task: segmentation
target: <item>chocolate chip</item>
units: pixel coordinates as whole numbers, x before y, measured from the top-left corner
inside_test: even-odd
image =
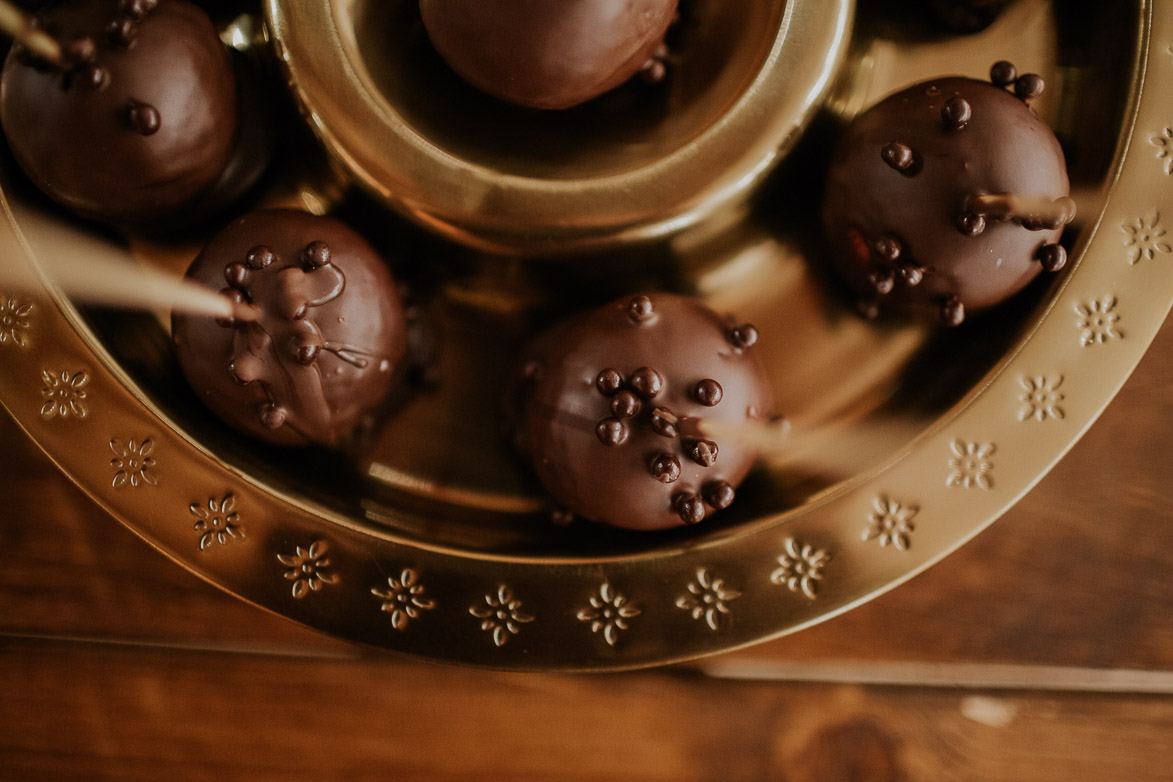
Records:
[[[132,100],[128,102],[126,110],[129,125],[134,131],[144,136],[151,136],[159,130],[161,123],[161,118],[158,111],[153,105]]]
[[[965,315],[965,311],[963,303],[955,296],[947,299],[942,305],[940,311],[940,318],[942,323],[947,326],[954,327],[959,325],[964,321]]]
[[[714,481],[705,484],[703,488],[704,497],[706,502],[715,509],[721,510],[730,506],[735,498],[735,492],[732,486],[728,483],[724,481]]]
[[[596,387],[600,393],[606,396],[611,396],[621,389],[623,385],[623,378],[617,370],[608,368],[600,371],[595,380]]]
[[[704,507],[704,503],[695,495],[690,493],[683,493],[676,495],[673,502],[675,511],[686,524],[694,524],[704,520],[706,512]]]
[[[266,268],[276,260],[276,256],[271,249],[263,245],[257,245],[250,249],[246,255],[246,263],[249,268],[258,270]]]
[[[660,453],[652,459],[649,468],[652,476],[662,483],[671,483],[676,481],[680,477],[681,467],[679,460],[675,455],[668,453]]]
[[[323,267],[329,264],[331,259],[331,252],[329,247],[324,241],[314,241],[307,245],[303,252],[302,257],[303,264],[310,269],[315,269]]]
[[[756,343],[758,335],[756,328],[749,324],[743,324],[732,329],[728,332],[727,337],[730,342],[735,348],[744,349],[751,347]]]
[[[635,415],[639,412],[641,405],[639,398],[630,390],[619,390],[612,398],[610,405],[610,410],[613,416],[620,419],[627,418]]]
[[[632,373],[630,380],[631,387],[637,394],[645,399],[650,399],[656,396],[663,390],[664,382],[661,374],[651,367],[641,367]]]
[[[1045,83],[1042,77],[1037,74],[1031,73],[1020,76],[1014,83],[1014,90],[1016,95],[1024,101],[1029,101],[1035,99],[1043,93],[1045,88]]]
[[[1057,272],[1065,266],[1067,259],[1067,254],[1064,248],[1058,244],[1044,244],[1035,255],[1044,269],[1049,272]]]
[[[718,446],[714,441],[708,440],[696,440],[689,447],[689,454],[696,463],[704,467],[712,466],[716,461],[718,453]]]
[[[617,418],[604,418],[597,423],[596,430],[596,434],[601,443],[608,445],[619,445],[626,441],[629,433],[625,424]]]
[[[723,390],[720,384],[715,380],[706,378],[698,382],[694,389],[694,396],[699,403],[705,406],[711,407],[716,405],[720,402],[723,395]]]
[[[899,240],[889,234],[878,238],[873,244],[873,251],[877,258],[884,262],[891,264],[896,262],[900,258],[903,249]]]
[[[986,221],[985,216],[971,212],[964,212],[957,220],[956,224],[958,229],[963,235],[970,236],[976,236],[982,233],[986,227]]]
[[[650,322],[654,316],[654,308],[651,300],[647,295],[642,295],[633,298],[628,305],[628,315],[632,322],[639,324],[644,324]]]
[[[964,129],[972,117],[972,109],[968,101],[960,96],[955,95],[947,100],[941,111],[942,119],[946,128],[953,130]]]
[[[911,169],[915,161],[915,156],[913,150],[908,145],[898,142],[890,142],[883,147],[881,151],[881,156],[884,162],[895,170],[902,172],[907,172]]]
[[[1018,73],[1016,68],[1010,61],[1002,60],[992,64],[990,71],[990,78],[992,83],[1000,87],[1005,87],[1015,82],[1018,77]]]

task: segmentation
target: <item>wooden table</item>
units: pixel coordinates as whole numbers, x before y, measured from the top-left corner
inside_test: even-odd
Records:
[[[741,652],[666,670],[595,676],[501,674],[413,663],[334,641],[231,598],[172,564],[98,509],[62,476],[5,415],[0,425],[0,779],[685,780],[1138,780],[1173,779],[1173,489],[1173,325],[1166,325],[1144,361],[1107,413],[1043,482],[993,527],[931,571],[854,611],[807,631]]]

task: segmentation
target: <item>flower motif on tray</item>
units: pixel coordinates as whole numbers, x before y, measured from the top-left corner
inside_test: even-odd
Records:
[[[1117,327],[1120,315],[1114,311],[1118,300],[1112,295],[1108,295],[1075,306],[1075,311],[1078,316],[1077,327],[1081,329],[1080,344],[1085,347],[1095,344],[1102,344],[1112,339],[1122,339],[1124,335]]]
[[[1157,147],[1157,159],[1165,161],[1164,166],[1164,170],[1167,175],[1173,175],[1173,141],[1173,128],[1167,127],[1158,134],[1150,137],[1150,143]]]
[[[817,597],[818,588],[823,576],[823,569],[832,557],[827,552],[809,545],[801,544],[793,538],[788,538],[785,543],[785,554],[777,558],[780,567],[772,572],[770,579],[773,583],[786,586],[792,592],[801,592],[812,600]]]
[[[698,568],[695,579],[688,585],[686,593],[678,597],[675,604],[678,608],[688,611],[694,620],[703,620],[711,630],[718,630],[720,615],[730,613],[728,603],[740,596],[741,592],[726,587],[723,578],[715,578],[707,568]]]
[[[7,298],[0,294],[0,345],[13,344],[18,347],[24,347],[26,343],[25,333],[31,326],[32,303],[22,304],[14,298]]]
[[[577,611],[577,619],[582,622],[589,622],[592,632],[602,631],[606,644],[613,646],[617,643],[619,631],[628,629],[627,620],[639,615],[641,611],[628,603],[626,596],[613,589],[609,582],[604,582],[599,588],[598,593],[589,597],[590,607]]]
[[[501,647],[507,642],[510,636],[520,633],[520,624],[532,622],[534,617],[521,611],[522,602],[514,598],[510,589],[504,585],[500,585],[496,593],[485,594],[485,606],[474,605],[468,609],[471,615],[482,620],[480,626],[483,631],[490,632],[495,645]]]
[[[966,488],[976,487],[988,491],[993,485],[992,472],[994,464],[990,458],[995,452],[996,448],[993,443],[982,443],[968,442],[958,439],[951,443],[950,448],[953,455],[948,464],[951,471],[945,483],[949,486],[958,486]]]
[[[239,515],[235,511],[236,500],[232,493],[227,493],[220,501],[213,497],[208,499],[204,506],[193,502],[189,507],[189,511],[196,520],[194,527],[196,531],[202,533],[199,542],[201,552],[214,544],[226,545],[232,538],[239,541],[245,540],[245,530],[239,523]]]
[[[908,550],[911,544],[911,535],[915,528],[914,519],[919,511],[916,505],[906,505],[885,496],[878,496],[873,503],[873,509],[868,518],[869,527],[863,532],[863,540],[878,540],[881,546],[891,545],[902,551]]]
[[[406,629],[410,621],[419,617],[422,611],[434,609],[434,601],[424,596],[425,588],[419,582],[417,572],[405,567],[398,578],[388,577],[388,589],[371,588],[371,593],[382,600],[381,610],[390,614],[393,629],[401,631]]]
[[[1023,376],[1019,382],[1024,392],[1017,398],[1023,403],[1018,412],[1018,419],[1023,422],[1032,418],[1040,422],[1051,418],[1061,420],[1065,417],[1065,410],[1060,404],[1066,396],[1058,390],[1065,379],[1061,374],[1052,379],[1040,375],[1032,378]]]
[[[325,584],[337,584],[339,577],[329,571],[330,561],[326,555],[329,546],[323,541],[315,541],[307,549],[296,545],[294,554],[277,554],[277,560],[286,567],[284,578],[292,582],[291,592],[294,598],[301,599],[312,591],[319,591]]]
[[[1131,249],[1130,264],[1134,265],[1145,259],[1152,260],[1157,253],[1168,253],[1173,252],[1173,247],[1162,238],[1166,235],[1166,230],[1159,225],[1159,213],[1154,213],[1153,219],[1146,224],[1146,220],[1142,217],[1131,223],[1126,222],[1121,225],[1121,229],[1125,234],[1125,246]]]
[[[72,415],[80,419],[86,418],[89,412],[86,403],[87,395],[88,375],[83,371],[74,372],[62,371],[56,374],[42,369],[43,388],[42,393],[44,403],[41,409],[41,415],[48,420],[56,417],[65,418]]]
[[[157,487],[158,483],[152,472],[157,463],[152,455],[156,445],[149,437],[139,443],[132,439],[127,444],[117,439],[110,440],[109,446],[114,456],[109,463],[115,472],[112,482],[113,488],[122,488],[129,485],[132,489],[144,484]]]

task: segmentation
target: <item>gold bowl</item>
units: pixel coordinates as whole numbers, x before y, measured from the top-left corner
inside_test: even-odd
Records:
[[[111,252],[163,263],[164,252],[80,225],[36,195],[9,164],[0,166],[0,257],[40,276],[36,291],[0,291],[0,401],[62,469],[116,518],[192,572],[256,605],[337,636],[425,659],[512,670],[603,670],[665,664],[756,643],[834,616],[913,576],[975,536],[1036,483],[1098,416],[1138,362],[1173,303],[1173,244],[1165,233],[1173,210],[1173,121],[1165,99],[1173,87],[1173,5],[1145,2],[1117,5],[1017,0],[986,33],[957,39],[908,27],[903,9],[872,3],[853,22],[849,55],[823,112],[735,218],[653,242],[626,242],[606,285],[590,275],[613,251],[551,265],[500,257],[470,264],[467,250],[388,216],[380,204],[343,199],[333,209],[395,254],[398,267],[435,274],[426,296],[429,319],[441,334],[433,381],[392,410],[365,450],[352,456],[265,448],[233,434],[202,409],[178,376],[163,323],[150,315],[78,308],[45,278],[37,258]],[[581,525],[552,528],[543,496],[499,436],[500,393],[518,345],[546,315],[648,285],[687,291],[758,326],[761,354],[793,433],[739,490],[737,504],[703,525],[650,536]],[[1069,268],[955,330],[861,321],[822,271],[816,195],[835,126],[892,90],[933,73],[980,76],[1001,57],[1046,77],[1047,93],[1035,104],[1065,144],[1073,186],[1084,194],[1081,218],[1068,232]],[[309,145],[289,163],[289,177],[312,180]]]
[[[517,108],[479,93],[451,72],[429,45],[415,0],[267,0],[265,9],[276,48],[291,85],[316,133],[353,178],[387,205],[453,240],[496,252],[544,254],[666,236],[744,199],[791,145],[822,100],[845,50],[853,3],[849,0],[752,0],[684,3],[680,45],[664,87],[651,90],[629,85],[575,109],[551,112]]]

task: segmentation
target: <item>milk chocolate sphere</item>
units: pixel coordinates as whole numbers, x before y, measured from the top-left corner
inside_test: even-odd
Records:
[[[377,253],[355,232],[337,220],[292,210],[255,211],[235,221],[213,239],[188,269],[187,277],[255,308],[256,320],[221,320],[178,313],[173,316],[173,336],[181,369],[197,395],[223,420],[246,433],[279,445],[337,445],[387,393],[405,356],[407,341],[405,318],[392,276]]]
[[[990,71],[994,84],[965,78],[938,78],[914,85],[882,101],[853,121],[839,142],[830,166],[823,212],[824,226],[835,268],[858,297],[861,310],[870,315],[887,308],[935,313],[946,325],[959,325],[966,313],[991,307],[1022,289],[1042,270],[1056,271],[1064,265],[1067,254],[1058,242],[1064,227],[1074,215],[1063,153],[1052,131],[1027,104],[1043,90],[1042,79],[1033,74],[1019,76],[1012,65],[1001,61]]]
[[[538,477],[556,501],[580,517],[624,528],[652,530],[699,522],[733,502],[736,490],[758,456],[744,436],[745,429],[773,417],[772,393],[754,347],[758,335],[752,326],[726,320],[699,302],[661,292],[623,298],[558,328],[556,340],[539,339],[542,353],[525,365],[530,391],[524,421],[526,442]],[[741,427],[742,437],[718,434],[702,426],[704,421]]]
[[[420,9],[426,30],[437,51],[461,77],[484,92],[523,106],[545,109],[563,109],[585,102],[625,82],[646,66],[655,74],[655,55],[676,10],[677,0],[420,0]]]
[[[215,182],[229,159],[237,127],[236,87],[228,54],[204,10],[183,0],[77,0],[49,6],[37,17],[39,26],[62,45],[61,63],[41,61],[18,43],[9,54],[0,77],[0,121],[17,162],[40,189],[72,211],[90,218],[119,223],[140,223],[175,214]]]

